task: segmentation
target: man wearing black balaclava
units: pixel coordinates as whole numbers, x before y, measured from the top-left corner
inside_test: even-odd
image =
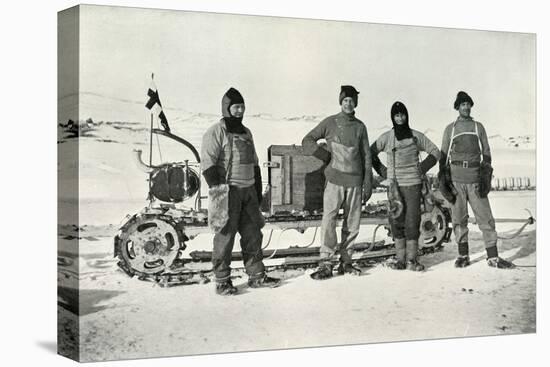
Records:
[[[492,169],[491,164],[492,159],[487,134],[483,125],[472,118],[470,114],[474,103],[472,98],[464,91],[459,91],[454,102],[454,109],[458,111],[459,115],[455,121],[448,125],[444,131],[441,149],[440,171],[442,174],[449,169],[454,192],[449,199],[452,205],[452,222],[459,255],[455,262],[455,267],[462,268],[470,265],[468,235],[468,202],[471,207],[475,216],[477,225],[482,232],[487,255],[487,264],[492,267],[504,269],[513,268],[514,264],[499,257],[497,246],[497,233],[488,197],[491,186]]]
[[[390,115],[393,125],[392,129],[382,134],[371,147],[371,154],[373,158],[373,167],[383,177],[389,179],[391,183],[388,192],[388,196],[393,195],[396,191],[404,208],[396,218],[390,218],[391,228],[396,250],[396,261],[392,266],[395,270],[407,269],[415,271],[422,271],[425,267],[417,261],[419,230],[421,215],[420,210],[422,179],[429,169],[435,165],[440,156],[439,150],[424,134],[409,127],[409,114],[405,105],[398,101],[392,105]],[[384,166],[377,157],[380,152],[386,152],[388,167]],[[419,157],[420,150],[429,154],[421,163]]]
[[[245,108],[244,99],[237,89],[230,88],[222,98],[222,119],[207,130],[203,137],[201,148],[201,168],[209,189],[210,210],[209,215],[210,225],[214,230],[212,262],[216,283],[216,293],[223,295],[231,295],[237,293],[237,288],[233,286],[230,276],[231,255],[236,233],[240,234],[244,266],[249,277],[248,284],[251,288],[266,287],[274,287],[280,285],[280,280],[266,275],[261,247],[263,235],[261,231],[264,221],[259,207],[262,197],[262,187],[260,169],[251,131],[242,124]],[[226,212],[224,205],[229,206]]]

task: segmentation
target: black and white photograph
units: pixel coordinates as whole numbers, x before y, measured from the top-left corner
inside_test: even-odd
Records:
[[[352,2],[312,9],[299,5],[279,8],[187,3],[101,2],[94,4],[59,2],[48,17],[54,43],[42,62],[49,71],[48,94],[30,88],[20,112],[29,123],[6,117],[6,148],[30,152],[8,158],[34,178],[20,178],[21,195],[5,189],[9,200],[27,198],[35,204],[10,204],[20,225],[9,230],[32,251],[14,253],[5,259],[13,273],[14,301],[25,315],[16,330],[26,328],[45,364],[76,362],[166,363],[235,364],[424,364],[428,361],[458,365],[489,361],[530,364],[545,332],[542,266],[545,257],[538,226],[544,221],[541,49],[540,23],[505,24],[511,9],[503,9],[500,26],[485,11],[475,23],[436,16],[407,21],[408,4],[380,5],[369,17],[369,5]],[[17,74],[31,84],[36,74],[24,55],[19,58],[28,75],[6,67],[8,92]],[[468,4],[449,3],[448,12],[477,12]],[[39,59],[43,49],[36,34],[33,42],[20,42],[23,48],[34,47]],[[39,118],[39,94],[50,108]],[[434,14],[446,13],[441,6],[430,4]],[[50,224],[44,233],[41,217]]]
[[[496,32],[104,6],[82,5],[59,12],[58,152],[59,222],[58,273],[59,353],[83,361],[91,361],[525,333],[536,333],[536,46],[535,34]]]

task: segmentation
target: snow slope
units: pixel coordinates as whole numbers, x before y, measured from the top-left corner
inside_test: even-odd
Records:
[[[380,265],[365,269],[366,275],[359,277],[343,276],[324,282],[315,282],[307,276],[311,271],[296,270],[276,273],[286,280],[280,288],[253,290],[246,287],[246,279],[240,271],[233,272],[241,295],[230,298],[215,296],[212,284],[163,288],[128,277],[117,268],[112,252],[112,239],[125,215],[135,213],[146,204],[147,184],[145,174],[137,169],[132,159],[132,150],[141,149],[148,161],[149,126],[147,113],[136,102],[136,113],[131,112],[119,119],[104,119],[111,111],[105,107],[104,116],[91,116],[94,122],[78,139],[69,137],[61,127],[57,138],[61,156],[79,144],[79,213],[82,239],[78,243],[60,236],[58,245],[64,256],[58,277],[61,285],[59,315],[61,326],[71,324],[73,293],[66,280],[78,275],[80,282],[81,317],[80,326],[81,357],[85,360],[99,360],[328,345],[535,332],[535,291],[536,233],[533,226],[516,240],[500,241],[501,254],[524,266],[510,271],[494,270],[485,264],[482,238],[475,226],[471,226],[472,267],[464,269],[454,269],[455,247],[451,242],[440,252],[423,256],[428,271],[420,273],[392,271]],[[245,117],[245,123],[253,132],[260,161],[267,161],[267,146],[274,144],[300,144],[303,136],[321,120],[322,116],[280,117],[259,113]],[[492,137],[495,175],[536,177],[534,139]],[[202,133],[220,117],[214,114],[167,110],[173,132],[200,148]],[[495,218],[522,218],[527,216],[523,208],[536,212],[536,192],[495,192],[490,196]],[[194,159],[186,147],[162,137],[154,137],[153,163]],[[78,204],[62,188],[72,184],[69,174],[70,162],[58,162],[61,206]],[[309,244],[313,235],[312,229],[302,235],[293,231],[284,233],[274,247]],[[189,242],[190,250],[211,248],[212,235],[203,235]],[[498,224],[499,233],[509,235],[519,224]],[[74,223],[74,218],[60,217],[61,233]],[[361,228],[360,241],[370,238],[372,228]],[[384,127],[368,131],[372,140],[384,131]],[[441,140],[436,131],[427,131],[436,144]],[[59,346],[70,349],[71,341],[67,339]],[[383,199],[382,193],[372,199]]]

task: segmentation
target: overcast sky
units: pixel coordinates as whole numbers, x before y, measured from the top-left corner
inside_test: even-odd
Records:
[[[341,84],[353,84],[360,92],[357,116],[369,126],[388,126],[390,105],[397,100],[404,102],[409,110],[411,126],[419,130],[440,130],[457,116],[452,107],[457,92],[464,89],[471,95],[475,103],[472,115],[485,124],[490,135],[498,133],[508,135],[535,134],[535,56],[535,35],[529,34],[494,32],[266,17],[245,16],[109,7],[86,6],[81,9],[80,58],[80,92],[144,102],[152,71],[164,106],[194,112],[219,113],[221,96],[231,86],[240,90],[246,100],[247,114],[270,113],[279,116],[326,115],[339,112],[338,95]],[[93,108],[82,105],[82,110],[93,117]],[[63,85],[61,80],[59,98],[64,98]],[[112,111],[114,120],[118,111]]]

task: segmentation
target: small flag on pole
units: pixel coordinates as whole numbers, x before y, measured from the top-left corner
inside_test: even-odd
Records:
[[[151,86],[149,88],[147,94],[149,98],[145,106],[150,110],[157,115],[161,122],[162,126],[165,131],[170,132],[170,128],[166,117],[163,111],[159,96],[158,91],[153,79],[154,74],[152,74]]]

